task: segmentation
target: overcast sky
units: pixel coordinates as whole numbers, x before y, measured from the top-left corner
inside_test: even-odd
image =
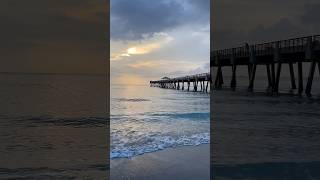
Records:
[[[212,8],[213,24],[212,23],[213,30],[212,39],[213,47],[216,49],[241,46],[246,42],[258,42],[271,41],[310,35],[316,34],[320,34],[320,4],[319,0],[258,0],[215,0]]]
[[[1,22],[0,35],[0,71],[5,72],[83,73],[103,73],[107,71],[105,64],[108,60],[106,52],[107,34],[108,3],[104,0],[70,0],[66,1],[48,0],[0,0],[0,18]],[[209,0],[111,0],[111,69],[113,77],[125,79],[125,76],[134,77],[141,82],[166,75],[180,75],[205,71],[209,62]],[[316,0],[258,0],[215,0],[212,12],[213,26],[212,44],[217,48],[236,46],[241,45],[245,42],[254,42],[269,41],[313,34],[320,34],[320,2]]]
[[[210,28],[210,0],[159,0],[155,1],[145,0],[111,0],[111,77],[112,83],[120,83],[147,84],[149,80],[155,79],[159,79],[164,76],[175,76],[205,72],[209,72]]]
[[[106,51],[108,28],[107,30],[108,6],[107,1],[103,0],[70,0],[66,1],[48,0],[1,0],[0,5],[0,72],[19,72],[42,73],[107,73],[106,65],[107,59]]]

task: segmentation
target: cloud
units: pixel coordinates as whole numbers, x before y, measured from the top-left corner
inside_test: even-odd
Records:
[[[225,1],[215,1],[213,21],[213,32],[211,39],[214,49],[230,48],[231,47],[242,46],[245,42],[252,43],[256,43],[272,41],[284,39],[310,35],[319,33],[319,12],[318,10],[320,7],[319,3],[307,4],[307,2],[297,0],[276,2],[267,0],[257,1],[248,0],[242,1],[227,0]],[[308,3],[316,2],[317,1],[311,0]]]
[[[139,62],[132,64],[130,64],[129,67],[134,68],[139,68],[137,69],[142,68],[149,68],[156,67],[162,64],[163,63],[158,62],[148,61],[141,61],[143,62]]]
[[[149,0],[115,0],[111,2],[111,39],[134,40],[143,39],[145,35],[152,35],[153,33],[166,31],[176,27],[180,25],[189,23],[195,24],[202,23],[207,21],[207,16],[209,12],[209,0],[198,0],[194,1],[188,0],[161,0],[153,1],[151,4]]]
[[[193,72],[200,69],[204,63],[209,63],[210,11],[210,0],[161,0],[157,1],[143,0],[116,0],[111,2],[111,51],[112,55],[111,64],[111,79],[114,83],[122,81],[120,77],[135,75],[134,81],[146,84],[149,80],[156,79],[169,75],[176,76],[184,72]]]
[[[83,0],[60,1],[52,0],[30,0],[26,1],[14,0],[4,0],[0,2],[0,19],[1,23],[0,34],[0,44],[1,64],[0,71],[29,72],[72,73],[106,73],[106,57],[108,25],[106,20],[108,5],[106,1],[98,0],[87,1]]]
[[[319,33],[320,29],[320,23],[319,25],[320,19],[320,13],[319,9],[320,7],[320,3],[315,4],[315,3],[313,4],[309,4],[305,5],[305,11],[303,15],[301,17],[301,22],[304,22],[304,24],[311,26],[312,30],[312,31],[317,32]]]
[[[160,48],[161,48],[169,43],[174,40],[174,38],[165,33],[156,33],[151,37],[143,37],[145,38],[139,41],[126,41],[125,43],[121,41],[111,41],[111,61],[114,61],[127,59],[132,56],[138,55],[142,55],[150,53]]]

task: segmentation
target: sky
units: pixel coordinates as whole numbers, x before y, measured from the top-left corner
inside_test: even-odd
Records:
[[[211,40],[213,49],[220,49],[241,46],[246,42],[250,43],[265,42],[311,35],[320,34],[320,4],[319,0],[258,0],[214,0],[212,11],[212,33]]]
[[[108,70],[106,66],[108,58],[107,59],[108,25],[108,13],[109,6],[106,0],[70,0],[66,1],[48,0],[0,0],[0,19],[1,23],[0,32],[0,72],[48,73],[88,73],[92,74],[101,73],[105,74]]]
[[[145,0],[111,0],[110,12],[111,24],[110,45],[111,84],[148,84],[150,80],[155,80],[167,76],[172,77],[207,72],[209,71],[209,63],[210,59],[209,55],[210,47],[210,0],[159,0],[155,1]]]
[[[66,1],[48,0],[0,0],[0,18],[1,22],[0,35],[0,72],[58,73],[107,73],[106,63],[109,62],[107,50],[108,46],[108,31],[109,5],[107,0],[70,0]],[[111,72],[114,78],[123,79],[132,78],[138,80],[142,83],[146,80],[157,79],[168,75],[173,76],[206,71],[207,63],[209,64],[209,0],[111,0],[111,18]],[[320,4],[319,0],[228,0],[214,0],[212,11],[212,43],[214,49],[241,45],[245,42],[254,42],[269,41],[313,34],[320,34]]]

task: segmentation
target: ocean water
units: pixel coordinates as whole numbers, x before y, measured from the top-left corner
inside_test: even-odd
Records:
[[[280,82],[280,93],[276,95],[266,93],[266,77],[261,74],[257,76],[254,92],[247,92],[248,78],[244,75],[238,77],[238,87],[236,91],[231,91],[229,87],[230,77],[225,77],[225,85],[224,89],[214,91],[211,97],[212,126],[213,128],[212,136],[213,160],[212,158],[213,168],[212,170],[214,178],[218,179],[235,180],[254,179],[263,180],[309,180],[320,179],[320,97],[320,80],[318,74],[315,74],[314,84],[312,92],[313,96],[309,98],[305,96],[297,96],[295,90],[290,90],[290,78],[283,73]],[[304,77],[306,83],[307,70]]]
[[[110,125],[111,149],[110,155],[111,159],[116,158],[129,158],[146,153],[150,153],[164,149],[185,146],[195,146],[203,144],[208,144],[210,140],[210,114],[209,110],[210,106],[210,95],[207,93],[180,91],[169,89],[163,89],[156,87],[151,87],[147,84],[145,85],[111,85],[111,120]]]
[[[107,134],[107,116],[106,101],[107,93],[106,76],[82,75],[47,75],[25,74],[0,74],[0,81],[0,179],[103,179],[106,177],[108,168],[108,148],[106,140]]]

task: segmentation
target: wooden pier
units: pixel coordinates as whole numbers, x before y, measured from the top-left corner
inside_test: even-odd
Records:
[[[211,82],[210,73],[201,73],[203,74],[199,74],[193,75],[180,77],[170,78],[163,78],[160,80],[154,81],[150,81],[150,86],[153,87],[157,87],[170,89],[183,90],[187,91],[204,92],[208,92],[210,91],[209,87]]]
[[[232,71],[230,86],[234,90],[237,85],[237,75],[236,71],[238,66],[247,66],[248,72],[248,91],[253,91],[254,87],[256,71],[258,65],[265,66],[266,70],[266,76],[267,78],[266,83],[272,92],[278,93],[282,65],[288,65],[291,79],[291,88],[294,89],[298,88],[298,93],[301,95],[304,89],[307,96],[311,96],[311,90],[316,66],[317,64],[320,73],[320,35],[316,35],[312,36],[309,36],[277,41],[251,45],[245,43],[244,46],[233,48],[212,51],[210,59],[210,67],[212,75],[215,73],[214,88],[221,88],[224,83],[223,78],[223,67],[230,67]],[[308,79],[304,88],[302,63],[309,63],[310,65]],[[298,83],[297,86],[294,72],[295,64],[298,72]]]

